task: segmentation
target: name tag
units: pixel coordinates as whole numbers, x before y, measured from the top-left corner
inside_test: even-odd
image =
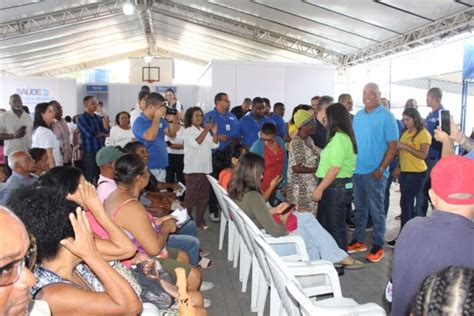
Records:
[[[258,138],[261,138],[261,134],[259,130],[258,133]]]
[[[345,189],[350,190],[348,189],[353,189],[353,183],[346,183],[345,185]]]
[[[230,124],[226,124],[225,127],[226,131],[230,131],[231,129]]]

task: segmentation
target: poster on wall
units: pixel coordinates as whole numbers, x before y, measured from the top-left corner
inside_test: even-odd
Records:
[[[463,79],[465,80],[470,79],[474,79],[474,38],[470,38],[465,41],[464,51],[463,72]]]
[[[177,93],[177,87],[175,86],[157,86],[156,88],[156,92],[157,92],[163,95],[165,94],[166,90],[171,89],[173,90],[176,95]]]

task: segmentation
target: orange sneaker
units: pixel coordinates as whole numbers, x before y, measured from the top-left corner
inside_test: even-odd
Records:
[[[367,250],[367,247],[365,243],[359,242],[355,240],[353,240],[348,246],[348,253],[362,252]]]
[[[384,256],[384,250],[382,246],[377,245],[373,245],[373,246],[370,252],[367,256],[366,259],[371,262],[376,263],[374,262],[379,262]]]

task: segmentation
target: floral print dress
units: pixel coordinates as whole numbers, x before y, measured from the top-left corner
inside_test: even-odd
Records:
[[[309,137],[305,140],[302,139],[296,134],[291,141],[289,151],[288,176],[288,181],[287,202],[297,205],[300,212],[310,212],[316,209],[316,203],[312,201],[311,196],[317,185],[317,180],[314,173],[294,173],[291,166],[300,166],[310,168],[317,168],[319,160],[319,154],[320,150],[314,143],[311,137]]]

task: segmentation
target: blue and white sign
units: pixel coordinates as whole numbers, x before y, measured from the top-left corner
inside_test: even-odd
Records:
[[[108,91],[108,86],[106,85],[86,85],[86,89],[87,93],[107,93]]]
[[[165,95],[163,94],[167,91],[166,90],[170,89],[174,91],[176,95],[177,91],[177,87],[175,86],[157,86],[156,88],[156,92],[161,93],[159,94]]]
[[[474,37],[471,37],[466,40],[464,48],[464,52],[463,73],[463,78],[464,80],[469,79],[474,79]]]

